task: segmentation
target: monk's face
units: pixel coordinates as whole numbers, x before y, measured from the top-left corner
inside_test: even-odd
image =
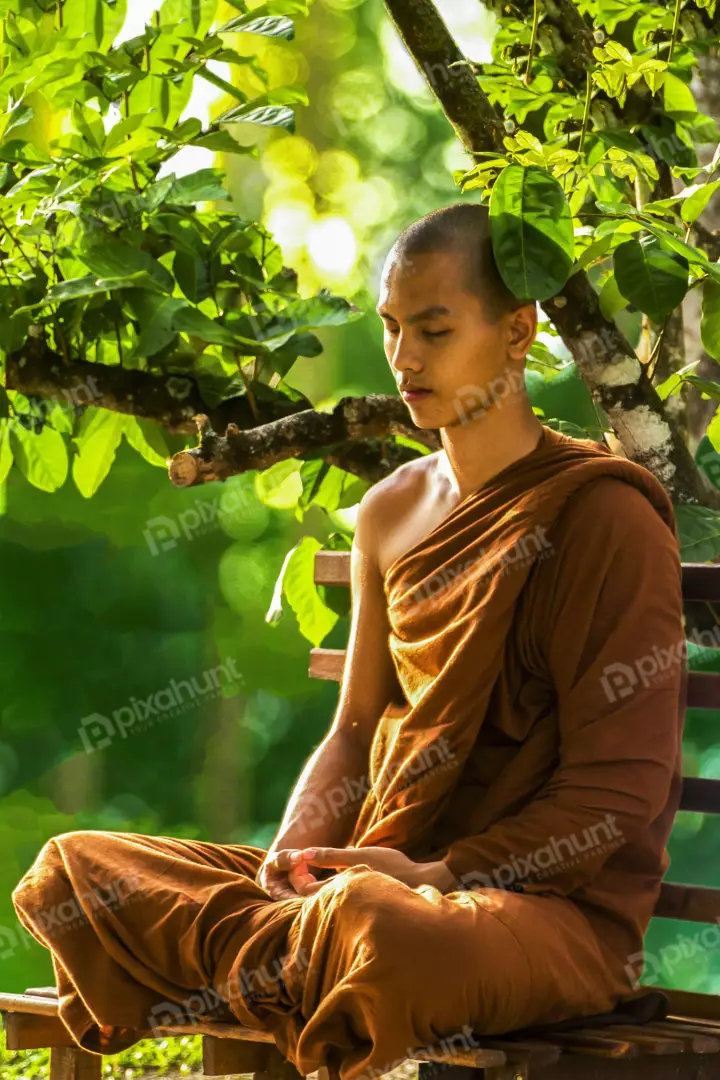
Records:
[[[445,428],[474,421],[525,393],[524,362],[537,330],[536,303],[524,304],[495,322],[488,321],[480,297],[466,290],[464,263],[455,252],[445,252],[401,258],[391,250],[383,269],[377,310],[384,322],[384,349],[398,386],[416,425],[421,428]]]

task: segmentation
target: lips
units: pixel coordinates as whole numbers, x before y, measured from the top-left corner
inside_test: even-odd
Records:
[[[423,400],[433,393],[433,391],[425,388],[407,385],[400,387],[401,394],[404,400],[408,402],[413,402]]]

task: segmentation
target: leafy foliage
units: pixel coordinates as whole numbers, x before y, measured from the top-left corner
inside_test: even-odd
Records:
[[[308,299],[296,294],[296,273],[283,265],[281,250],[266,228],[231,208],[222,168],[205,168],[181,177],[172,172],[173,158],[184,146],[200,146],[227,154],[258,156],[256,147],[237,141],[238,124],[294,128],[293,106],[308,102],[300,85],[251,95],[243,89],[243,72],[267,84],[267,75],[257,61],[231,47],[237,34],[291,37],[295,30],[291,15],[307,13],[304,0],[274,0],[251,12],[238,1],[236,18],[215,25],[218,0],[165,0],[141,35],[114,45],[125,16],[125,0],[59,0],[49,6],[24,0],[7,6],[5,39],[0,46],[0,262],[0,324],[5,352],[19,354],[31,343],[59,363],[75,360],[194,378],[211,406],[237,394],[285,400],[293,391],[282,381],[298,356],[315,356],[323,350],[312,329],[359,317],[346,301],[323,290]],[[9,391],[0,425],[0,467],[5,472],[13,460],[30,481],[45,491],[57,490],[70,472],[81,493],[91,497],[108,472],[122,435],[151,463],[164,466],[167,451],[157,426],[81,406],[71,414],[39,412],[21,394]],[[236,102],[206,128],[193,116],[183,118],[195,78],[209,81]],[[219,78],[215,69],[218,60],[238,73],[233,83]]]
[[[720,139],[716,121],[699,113],[690,85],[696,60],[713,46],[715,3],[675,3],[666,8],[652,3],[621,3],[617,0],[585,0],[577,7],[593,21],[595,45],[591,56],[579,55],[570,77],[548,20],[533,19],[514,6],[491,2],[500,20],[491,63],[473,65],[481,87],[506,116],[505,155],[488,151],[469,171],[453,173],[463,191],[478,189],[490,203],[494,250],[505,281],[515,294],[543,301],[556,293],[574,271],[612,263],[603,284],[606,295],[603,311],[608,318],[632,304],[659,325],[678,306],[689,288],[709,285],[705,304],[713,306],[712,284],[720,280],[720,268],[688,240],[690,229],[720,185],[712,176],[720,164],[720,148],[709,166],[699,166],[695,146]],[[660,161],[672,177],[693,182],[672,197],[638,203],[638,190],[652,191],[658,183]],[[678,34],[672,35],[674,7],[678,16]]]

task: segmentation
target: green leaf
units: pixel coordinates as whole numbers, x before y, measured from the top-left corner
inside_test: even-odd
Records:
[[[72,116],[75,127],[87,144],[94,150],[99,151],[105,140],[105,135],[103,123],[100,114],[94,110],[83,106],[81,102],[75,101],[72,107]]]
[[[720,554],[720,513],[709,508],[688,504],[674,504],[674,509],[680,542],[680,557],[683,562],[713,562]]]
[[[72,473],[77,488],[84,497],[89,498],[95,493],[107,475],[114,460],[127,419],[124,415],[107,410],[90,406],[81,417],[77,434],[73,440],[78,452],[73,460]]]
[[[717,447],[719,433],[718,428],[718,420],[720,416],[720,407],[715,413],[706,433],[701,439],[695,452],[694,459],[699,468],[715,488],[720,488],[720,454]],[[711,439],[711,428],[713,437]]]
[[[304,461],[300,469],[303,491],[298,502],[299,507],[304,510],[311,505],[319,506],[329,513],[354,504],[359,501],[368,485],[358,481],[356,477],[333,465],[327,463],[320,458]]]
[[[202,201],[211,201],[230,198],[229,194],[222,185],[224,173],[219,169],[206,168],[180,178],[174,178],[173,182],[164,199],[166,203],[179,205],[192,204]]]
[[[611,320],[616,313],[627,307],[629,302],[621,293],[614,273],[611,273],[604,283],[599,294],[599,305],[602,313],[605,319]]]
[[[218,117],[216,123],[231,123],[241,121],[266,126],[280,126],[294,132],[295,122],[295,116],[293,110],[286,106],[274,106],[254,107],[251,102],[247,104],[236,107]]]
[[[699,364],[701,360],[697,360],[691,362],[683,367],[674,372],[661,383],[656,386],[656,392],[661,400],[665,400],[670,396],[680,392],[687,378],[687,373]]]
[[[287,509],[296,506],[302,492],[302,482],[299,475],[302,463],[297,459],[291,458],[277,462],[269,468],[256,474],[255,481],[255,490],[258,497],[263,503],[274,508]]]
[[[219,322],[210,318],[198,309],[185,305],[177,310],[172,319],[172,326],[173,330],[195,335],[210,343],[226,345],[231,347],[235,345],[238,339],[230,330]]]
[[[720,180],[699,185],[698,189],[687,195],[682,203],[681,214],[683,220],[688,224],[694,222],[706,208],[711,198],[720,187]]]
[[[585,268],[607,254],[612,242],[613,238],[611,234],[607,234],[599,237],[589,244],[576,261],[572,268],[572,275]]]
[[[103,153],[107,154],[113,149],[123,142],[126,138],[140,127],[146,119],[146,115],[137,113],[121,120],[113,126],[106,136],[103,147]]]
[[[147,461],[153,465],[166,468],[170,453],[161,426],[154,421],[131,416],[124,416],[123,432],[128,443]]]
[[[271,16],[258,18],[252,11],[246,15],[235,18],[226,23],[218,29],[217,33],[233,33],[240,32],[257,34],[267,36],[281,37],[290,40],[294,39],[294,25],[291,19],[281,16]]]
[[[693,94],[689,86],[676,75],[668,71],[663,84],[664,109],[668,116],[673,117],[677,114],[684,115],[688,113],[697,112],[697,105]]]
[[[5,353],[10,353],[20,348],[26,340],[28,328],[31,322],[30,314],[23,312],[15,312],[9,316],[5,313],[0,314],[0,346]]]
[[[160,351],[174,339],[177,329],[173,324],[174,317],[187,305],[187,300],[134,290],[130,299],[132,309],[139,323],[140,333],[133,353],[133,357],[149,357]]]
[[[490,203],[490,220],[493,252],[502,278],[513,294],[520,299],[546,300],[557,294],[568,279],[574,260],[574,235],[572,215],[561,185],[543,169],[533,166],[510,165],[500,174],[493,188]]]
[[[7,419],[0,420],[0,484],[4,483],[8,475],[13,463],[13,452],[10,437],[9,424]]]
[[[272,622],[276,621],[277,604],[276,598],[279,591],[285,596],[297,618],[300,632],[317,648],[336,623],[338,616],[323,603],[314,584],[314,560],[316,552],[322,548],[321,543],[313,537],[306,536],[292,549],[286,558],[279,577],[273,603],[266,619]]]
[[[98,278],[94,275],[89,275],[83,278],[69,279],[52,286],[48,291],[40,305],[94,295],[109,291],[134,288],[146,282],[154,288],[154,284],[143,271],[125,277],[109,278]]]
[[[227,130],[213,131],[189,140],[190,145],[201,147],[217,152],[232,153],[253,156],[257,156],[257,149],[253,146],[246,146],[236,141]]]
[[[79,251],[78,256],[90,269],[95,274],[102,278],[125,278],[131,273],[146,272],[165,292],[173,292],[174,280],[172,274],[160,263],[148,253],[125,242],[105,240],[104,242],[92,245],[86,249]]]
[[[688,264],[685,259],[665,251],[656,239],[643,243],[632,237],[615,250],[613,258],[615,275],[620,292],[627,300],[657,323],[662,323],[682,302],[688,287]]]
[[[8,134],[15,129],[31,121],[34,117],[34,111],[30,106],[21,105],[19,102],[8,114],[8,122],[2,135],[3,141],[7,141]]]
[[[706,434],[716,452],[720,447],[720,405],[716,410],[714,415],[709,425],[708,426]]]
[[[211,295],[211,291],[205,261],[198,256],[184,250],[176,251],[173,266],[173,271],[178,284],[186,297],[192,302],[197,304]]]
[[[714,359],[720,362],[720,282],[707,278],[703,284],[702,314],[700,330],[701,341],[704,349]]]
[[[18,423],[11,426],[15,464],[32,485],[46,492],[54,492],[64,484],[68,469],[68,457],[66,445],[61,434],[48,426],[44,426],[38,435],[26,430]]]
[[[525,379],[528,395],[533,406],[540,408],[547,419],[554,419],[571,424],[584,431],[583,437],[602,439],[602,424],[609,426],[606,415],[602,407],[594,403],[590,392],[575,363],[571,362],[563,367],[552,371],[545,367],[542,372],[526,369]]]

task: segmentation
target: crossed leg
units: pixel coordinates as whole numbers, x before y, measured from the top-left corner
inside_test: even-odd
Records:
[[[473,1045],[472,1033],[494,1034],[611,1009],[621,988],[611,977],[589,925],[574,904],[561,898],[484,889],[442,895],[432,885],[411,888],[361,864],[336,874],[311,896],[275,902],[253,880],[266,852],[260,848],[127,833],[76,831],[50,839],[14,891],[13,899],[20,922],[51,951],[60,999],[60,1016],[79,1045],[94,1052],[115,1053],[181,1016],[230,1020],[271,1032],[280,1050],[305,1075],[326,1064],[335,1080],[381,1075],[408,1056],[413,1048],[432,1044]]]

